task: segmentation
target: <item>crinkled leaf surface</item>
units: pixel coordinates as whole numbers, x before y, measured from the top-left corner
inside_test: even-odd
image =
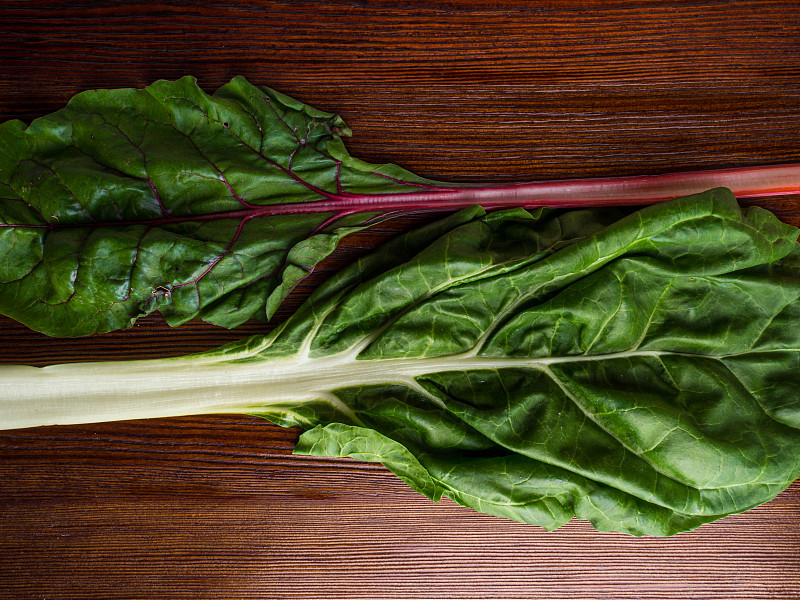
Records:
[[[603,209],[563,212],[509,210],[484,216],[479,209],[465,211],[393,242],[330,280],[275,335],[224,348],[218,355],[244,364],[281,365],[277,382],[265,392],[277,402],[249,410],[285,425],[298,424],[306,428],[296,452],[381,461],[424,495],[437,499],[443,495],[481,511],[555,529],[575,515],[590,520],[597,529],[668,536],[770,500],[800,475],[800,253],[796,230],[756,207],[741,211],[729,191],[717,190],[644,209],[624,217]]]
[[[50,335],[76,336],[128,327],[139,317],[159,309],[172,326],[196,317],[230,328],[266,311],[271,315],[291,289],[334,249],[340,238],[368,219],[370,215],[335,221],[331,213],[263,215],[258,210],[269,205],[311,202],[341,194],[407,191],[421,185],[421,179],[393,165],[372,166],[349,157],[339,137],[351,133],[339,116],[319,111],[267,88],[253,86],[238,77],[209,97],[189,77],[176,81],[160,81],[144,89],[97,90],[77,94],[66,107],[27,126],[16,120],[0,125],[0,287],[0,312]]]

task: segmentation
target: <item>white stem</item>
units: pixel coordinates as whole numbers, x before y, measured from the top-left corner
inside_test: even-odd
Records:
[[[68,424],[209,413],[243,412],[255,396],[253,386],[264,384],[253,378],[253,365],[248,369],[238,365],[213,364],[203,365],[188,359],[54,365],[43,368],[24,366],[0,366],[0,428],[4,429],[59,424]]]
[[[242,363],[231,362],[230,357],[210,357],[197,356],[176,359],[53,365],[42,368],[26,366],[0,366],[0,430],[48,425],[85,423],[131,419],[217,413],[253,413],[268,410],[270,405],[301,402],[316,399],[338,402],[328,391],[352,383],[352,377],[367,376],[361,368],[347,369],[343,356],[315,360],[292,358]]]
[[[48,425],[84,423],[158,417],[220,413],[259,413],[277,405],[290,406],[312,400],[331,402],[340,410],[348,411],[331,392],[337,389],[374,384],[399,383],[422,391],[414,378],[428,373],[505,368],[546,368],[553,363],[604,360],[637,356],[658,356],[674,353],[632,350],[608,355],[583,355],[541,358],[486,358],[467,353],[441,357],[407,359],[355,360],[352,351],[316,359],[296,357],[241,363],[231,362],[229,357],[199,356],[176,359],[55,365],[42,368],[26,366],[0,366],[0,430]]]

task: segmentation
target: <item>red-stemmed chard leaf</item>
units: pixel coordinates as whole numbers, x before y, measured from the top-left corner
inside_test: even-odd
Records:
[[[340,138],[351,133],[340,117],[314,109],[273,90],[255,86],[238,77],[209,96],[189,77],[174,81],[159,81],[144,89],[97,90],[77,94],[64,109],[26,125],[16,120],[0,125],[0,303],[0,312],[52,336],[76,336],[124,328],[157,309],[174,326],[195,318],[230,328],[258,315],[272,316],[288,293],[335,249],[342,237],[375,221],[381,214],[426,210],[447,211],[478,203],[487,208],[548,205],[571,206],[650,203],[718,186],[730,187],[739,196],[790,193],[800,190],[800,167],[793,165],[628,178],[579,180],[485,187],[464,187],[425,180],[394,165],[372,165],[350,157]]]

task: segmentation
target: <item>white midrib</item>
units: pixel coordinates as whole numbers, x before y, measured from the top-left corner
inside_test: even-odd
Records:
[[[488,370],[515,368],[539,368],[546,371],[553,364],[650,356],[681,355],[673,352],[631,350],[612,354],[535,358],[495,358],[476,356],[470,353],[427,358],[355,360],[352,351],[320,358],[294,357],[243,363],[230,362],[231,357],[193,357],[165,360],[68,364],[39,368],[27,366],[0,366],[0,430],[46,425],[86,423],[143,418],[220,413],[251,413],[268,410],[271,405],[287,405],[321,399],[334,404],[341,404],[330,391],[347,387],[397,383],[421,389],[415,378],[426,374],[453,371]]]

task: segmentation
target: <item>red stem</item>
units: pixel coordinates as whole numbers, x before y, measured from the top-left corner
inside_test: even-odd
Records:
[[[478,204],[488,208],[497,208],[517,206],[532,207],[544,206],[561,207],[577,207],[650,204],[704,191],[717,187],[728,187],[739,198],[763,197],[777,195],[800,194],[800,163],[791,164],[698,171],[646,176],[571,179],[481,187],[443,188],[403,193],[369,195],[337,194],[335,198],[312,203],[280,205],[262,208],[275,209],[270,214],[349,211],[356,212],[367,212],[397,209],[405,211],[418,209],[447,210]]]
[[[284,214],[381,212],[388,211],[449,211],[477,204],[489,209],[516,207],[537,207],[544,206],[569,208],[582,207],[638,205],[655,203],[717,187],[728,187],[738,198],[748,198],[800,193],[800,163],[790,164],[685,172],[645,176],[573,179],[479,187],[440,187],[411,192],[361,195],[340,192],[324,194],[326,199],[318,201],[260,206],[233,211],[201,215],[167,217],[135,223],[154,226],[184,222],[196,222],[230,218],[239,219]],[[93,227],[127,225],[121,222],[86,224]],[[77,225],[53,223],[28,227],[64,227]],[[23,225],[6,224],[5,226],[27,227]]]

